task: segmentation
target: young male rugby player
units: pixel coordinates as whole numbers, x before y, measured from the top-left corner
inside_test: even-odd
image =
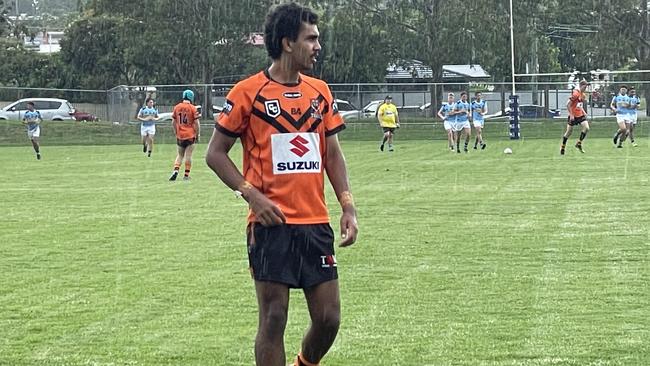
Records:
[[[351,193],[344,158],[336,135],[345,127],[327,83],[302,73],[312,69],[320,50],[317,15],[309,9],[293,3],[276,6],[267,16],[265,27],[265,44],[272,63],[270,67],[236,84],[228,95],[224,109],[218,118],[208,149],[206,161],[224,183],[243,197],[249,204],[247,239],[249,262],[258,300],[259,322],[255,345],[255,358],[258,366],[285,366],[284,332],[287,320],[290,288],[302,288],[309,310],[311,324],[304,336],[300,353],[295,358],[294,365],[318,365],[333,343],[339,329],[340,309],[337,264],[334,249],[334,237],[324,196],[324,172],[328,175],[342,209],[340,222],[341,246],[346,247],[354,243],[357,237],[356,212]],[[227,155],[238,137],[243,145],[243,175]]]

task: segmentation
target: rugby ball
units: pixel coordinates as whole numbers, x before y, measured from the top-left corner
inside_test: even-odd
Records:
[[[513,153],[512,149],[508,147],[509,148],[505,148],[503,152],[505,153],[503,154],[511,154]]]

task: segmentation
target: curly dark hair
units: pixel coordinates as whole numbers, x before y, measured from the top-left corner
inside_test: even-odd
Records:
[[[282,41],[285,37],[292,41],[296,41],[302,24],[304,22],[314,25],[318,23],[318,15],[308,8],[294,3],[288,3],[277,6],[269,12],[266,18],[264,34],[264,40],[268,55],[274,60],[280,58],[283,49],[282,45]]]

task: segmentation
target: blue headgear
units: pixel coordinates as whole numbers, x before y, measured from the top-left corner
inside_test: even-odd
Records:
[[[193,91],[188,89],[188,90],[183,91],[182,98],[185,99],[189,100],[191,102],[195,101],[194,100],[194,93]]]

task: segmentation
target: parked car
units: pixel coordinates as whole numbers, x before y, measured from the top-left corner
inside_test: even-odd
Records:
[[[87,122],[92,121],[99,121],[99,118],[93,114],[76,110],[75,110],[72,116],[75,121],[83,121]]]
[[[65,99],[47,98],[25,98],[12,103],[6,106],[0,110],[0,120],[21,120],[24,114],[27,110],[27,105],[30,101],[34,103],[34,108],[41,113],[42,120],[62,121],[65,120],[72,120],[76,109]]]
[[[342,100],[336,99],[337,104],[339,108],[341,115],[345,121],[367,118],[375,118],[379,107],[384,101],[382,100],[376,100],[369,102],[366,106],[359,110],[354,107],[350,102]],[[341,112],[342,108],[347,108],[347,106],[351,106],[351,109]],[[399,111],[401,107],[398,107],[398,111]]]
[[[375,118],[377,115],[377,111],[379,107],[383,102],[384,104],[384,100],[374,100],[366,104],[362,110],[363,114],[361,118]]]
[[[339,99],[335,99],[339,113],[344,120],[346,121],[350,119],[359,118],[358,116],[361,111],[355,106],[350,102],[345,100]]]

